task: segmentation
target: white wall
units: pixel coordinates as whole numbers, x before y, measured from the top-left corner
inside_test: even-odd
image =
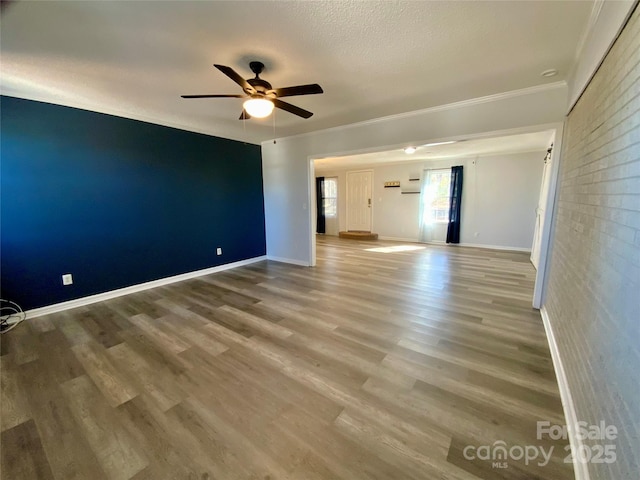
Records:
[[[312,263],[311,234],[313,227],[310,206],[312,198],[310,159],[314,157],[398,148],[408,144],[491,135],[542,130],[555,127],[556,122],[562,122],[567,99],[566,83],[556,83],[434,108],[313,133],[280,139],[276,143],[264,142],[262,146],[267,255],[272,258],[308,265]]]
[[[380,237],[392,239],[404,239],[414,241],[418,239],[420,194],[402,194],[401,188],[384,188],[384,181],[399,180],[403,186],[410,183],[416,183],[415,187],[419,189],[421,182],[409,182],[409,177],[417,174],[421,177],[423,161],[418,163],[391,165],[374,167],[373,204],[373,219],[372,226],[374,232],[378,233]]]
[[[536,213],[539,197],[546,149],[539,152],[527,153],[510,156],[482,157],[477,159],[474,166],[470,166],[469,176],[475,177],[476,193],[472,204],[467,206],[472,228],[462,235],[462,243],[531,249],[535,227]],[[478,232],[478,237],[473,237],[474,232]]]
[[[461,244],[522,249],[530,250],[532,244],[535,222],[535,212],[538,202],[546,148],[541,151],[469,158],[453,158],[442,160],[419,160],[415,162],[382,165],[369,167],[373,170],[373,231],[382,238],[409,241],[419,241],[419,208],[420,194],[402,194],[400,188],[384,188],[384,181],[398,180],[407,185],[409,177],[416,173],[422,174],[425,169],[449,168],[455,165],[464,165],[464,178],[462,207]],[[324,170],[315,172],[319,175],[338,177],[340,192],[338,210],[340,230],[346,230],[345,220],[346,206],[345,197],[347,169],[341,170]],[[444,241],[446,236],[446,224],[442,224],[435,236],[436,240]]]

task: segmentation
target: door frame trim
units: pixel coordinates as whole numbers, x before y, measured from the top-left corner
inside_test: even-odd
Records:
[[[544,218],[548,213],[547,203],[549,190],[551,187],[551,180],[553,168],[552,162],[554,158],[553,153],[555,138],[558,133],[556,129],[550,141],[550,147],[551,151],[549,161],[546,156],[543,171],[538,201],[535,212],[536,216],[534,231],[534,235],[531,250],[530,261],[538,271],[540,256],[540,247],[542,240]],[[544,199],[544,205],[543,216],[540,212],[541,210],[540,206]],[[545,193],[545,187],[547,194],[543,200],[543,196]],[[536,243],[537,245],[537,257],[536,255]],[[537,242],[537,238],[540,238],[539,242]],[[542,222],[540,222],[540,218],[542,218]]]
[[[559,187],[560,166],[562,150],[564,129],[564,122],[555,125],[555,134],[551,162],[551,167],[545,212],[545,217],[541,227],[540,246],[539,244],[540,252],[536,274],[532,304],[534,308],[539,309],[544,305],[544,298],[548,281],[548,277],[547,273],[551,255],[551,240],[554,232],[553,226],[557,213],[557,202]]]

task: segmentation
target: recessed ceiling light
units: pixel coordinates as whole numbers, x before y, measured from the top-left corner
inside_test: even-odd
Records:
[[[541,76],[546,77],[552,77],[558,74],[558,71],[555,69],[550,69],[543,71],[541,74]]]
[[[426,147],[430,147],[433,146],[451,144],[456,143],[456,141],[447,141],[443,142],[441,142],[429,143],[422,146]]]
[[[408,154],[412,154],[416,152],[417,148],[412,146],[411,146],[404,148],[404,153]]]

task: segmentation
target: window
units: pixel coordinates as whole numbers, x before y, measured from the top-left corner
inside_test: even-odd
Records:
[[[451,169],[441,169],[439,170],[429,170],[425,171],[426,178],[423,183],[423,188],[427,190],[423,192],[422,199],[424,203],[423,207],[424,223],[437,223],[449,221],[450,191],[451,173]]]
[[[329,177],[324,179],[322,196],[323,200],[323,207],[324,213],[327,218],[337,216],[337,177]]]

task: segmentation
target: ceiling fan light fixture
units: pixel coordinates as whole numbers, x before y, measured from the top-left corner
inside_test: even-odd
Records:
[[[252,117],[257,118],[264,118],[269,116],[272,112],[274,108],[273,102],[267,99],[263,98],[251,98],[244,102],[243,107],[246,112]]]

